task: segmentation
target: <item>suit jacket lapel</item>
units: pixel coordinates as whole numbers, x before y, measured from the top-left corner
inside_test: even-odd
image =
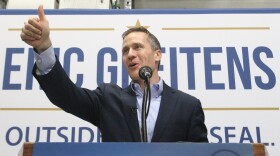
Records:
[[[137,115],[137,108],[136,103],[137,101],[135,93],[134,93],[130,87],[129,85],[128,87],[126,87],[122,93],[122,99],[121,97],[123,104],[122,102],[124,112],[128,126],[130,130],[133,140],[131,141],[135,141],[140,142],[141,140],[141,138],[140,133],[138,120]]]
[[[164,83],[163,86],[163,90],[162,94],[160,107],[156,123],[153,136],[152,138],[152,142],[156,142],[159,141],[160,137],[166,126],[167,125],[172,113],[173,113],[173,110],[175,107],[177,96],[178,95],[173,93],[175,93],[175,90],[168,86]]]

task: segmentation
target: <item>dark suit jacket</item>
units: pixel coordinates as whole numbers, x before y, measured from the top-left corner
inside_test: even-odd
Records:
[[[76,87],[71,81],[61,66],[58,60],[50,73],[40,76],[36,75],[35,71],[37,67],[34,65],[33,74],[51,102],[65,111],[81,118],[93,124],[99,128],[102,134],[102,142],[140,142],[140,131],[137,117],[136,104],[137,100],[135,95],[130,86],[123,89],[116,85],[108,84],[101,84],[94,90],[90,90]],[[199,100],[194,97],[180,91],[171,88],[164,83],[161,102],[159,112],[154,131],[152,142],[176,142],[180,141],[187,142],[208,142],[207,135],[207,129],[204,123],[204,114]]]

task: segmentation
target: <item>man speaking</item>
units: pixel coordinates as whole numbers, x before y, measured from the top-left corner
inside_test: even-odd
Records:
[[[91,123],[99,128],[102,134],[102,141],[105,142],[171,142],[208,142],[207,135],[207,129],[204,122],[204,113],[200,101],[195,97],[169,87],[158,74],[158,69],[162,55],[160,43],[155,36],[143,27],[132,28],[123,33],[122,56],[124,64],[132,81],[128,87],[122,88],[114,84],[100,84],[95,90],[91,90],[77,87],[69,78],[63,69],[58,59],[56,58],[50,37],[49,23],[46,17],[42,5],[38,9],[38,14],[39,18],[31,18],[24,24],[21,34],[21,39],[34,48],[36,62],[33,70],[33,74],[51,102],[65,111]],[[139,77],[139,69],[145,66],[150,71],[148,84],[145,79]],[[141,110],[147,110],[142,108],[145,99],[146,87],[150,88],[149,95],[149,103],[146,114]],[[144,132],[142,123],[146,123]],[[143,136],[146,131],[147,141]],[[143,118],[143,114],[148,116]]]

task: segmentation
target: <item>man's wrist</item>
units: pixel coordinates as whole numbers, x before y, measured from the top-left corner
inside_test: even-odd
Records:
[[[51,40],[49,38],[47,41],[43,42],[40,46],[36,47],[34,47],[35,52],[39,54],[40,54],[48,49],[48,48],[52,46]]]

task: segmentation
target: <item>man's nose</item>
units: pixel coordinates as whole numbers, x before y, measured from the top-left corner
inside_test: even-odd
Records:
[[[128,54],[128,58],[134,58],[136,56],[136,52],[131,48],[130,50],[129,48]]]

